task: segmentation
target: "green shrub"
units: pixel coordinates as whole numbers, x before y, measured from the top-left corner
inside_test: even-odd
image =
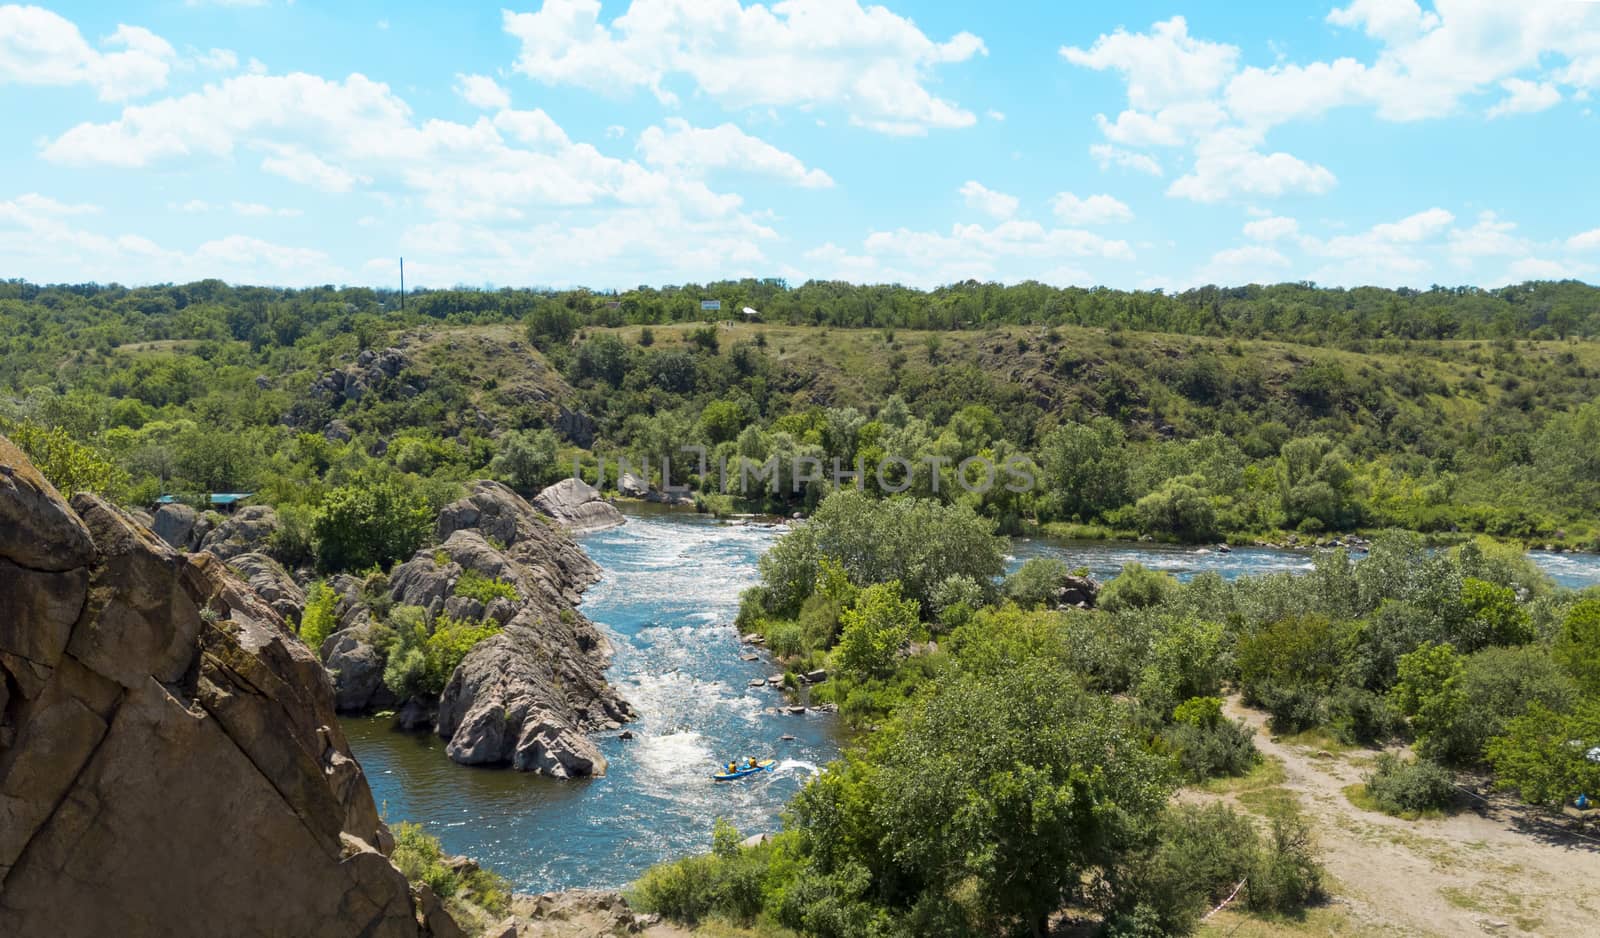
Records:
[[[1456,793],[1453,774],[1448,770],[1426,759],[1406,760],[1392,753],[1384,753],[1379,756],[1374,770],[1365,777],[1365,791],[1384,812],[1398,816],[1413,815],[1446,809],[1453,803]]]
[[[1174,724],[1162,732],[1162,742],[1173,753],[1185,775],[1195,782],[1215,777],[1245,775],[1259,761],[1260,756],[1253,743],[1254,731],[1242,721],[1228,720],[1222,716],[1220,699],[1203,697],[1189,699],[1174,710]]]
[[[1005,579],[1002,589],[1005,596],[1024,609],[1032,609],[1047,604],[1053,605],[1056,593],[1069,573],[1067,565],[1059,559],[1047,557],[1036,557],[1028,560],[1015,572]]]
[[[1271,834],[1257,858],[1247,886],[1246,906],[1254,911],[1285,914],[1297,912],[1322,897],[1324,872],[1315,857],[1315,851],[1308,824],[1296,814],[1274,817]]]
[[[1160,604],[1178,588],[1179,584],[1171,575],[1163,572],[1151,570],[1136,562],[1130,562],[1123,567],[1117,576],[1108,582],[1098,595],[1097,603],[1103,610],[1111,612],[1148,607]]]
[[[1343,686],[1333,691],[1326,700],[1324,714],[1329,729],[1336,739],[1347,744],[1363,746],[1381,744],[1402,734],[1405,729],[1405,720],[1385,696],[1360,687]]]
[[[495,599],[504,598],[514,603],[520,601],[520,596],[514,585],[499,578],[492,578],[473,570],[465,570],[458,580],[453,590],[455,596],[476,600],[486,606]]]
[[[801,654],[804,649],[804,634],[800,623],[788,620],[777,620],[769,623],[765,630],[767,647],[772,654],[780,658],[785,658]]]
[[[393,827],[395,846],[390,858],[411,883],[426,883],[441,899],[454,899],[472,904],[496,916],[505,915],[509,908],[511,894],[509,882],[489,870],[470,868],[466,871],[454,869],[445,862],[446,857],[438,839],[429,835],[418,824],[402,822]]]
[[[428,637],[425,647],[426,673],[426,691],[434,695],[440,694],[456,668],[475,645],[501,631],[501,626],[492,620],[477,622],[441,616],[435,621],[432,634]]]
[[[335,607],[338,599],[337,594],[322,581],[315,581],[309,588],[299,628],[299,634],[303,642],[320,658],[320,647],[336,629]]]
[[[1251,820],[1225,805],[1214,804],[1206,806],[1174,805],[1167,809],[1159,825],[1159,839],[1154,848],[1133,858],[1121,872],[1105,934],[1121,936],[1162,936],[1188,933],[1208,909],[1224,899],[1260,865],[1261,839]]]

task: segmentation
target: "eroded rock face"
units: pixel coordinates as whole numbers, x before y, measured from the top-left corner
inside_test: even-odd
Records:
[[[579,479],[567,478],[544,489],[534,500],[533,505],[568,530],[577,533],[591,532],[622,524],[625,519],[615,507],[602,499],[598,490]]]
[[[280,616],[210,554],[183,555],[118,509],[88,494],[67,505],[11,444],[0,437],[0,908],[0,935],[180,935],[417,936],[431,933],[419,922],[409,885],[382,852],[393,842],[378,817],[369,788],[334,717],[334,696],[317,658],[289,632]]]
[[[234,514],[225,517],[200,541],[198,549],[209,552],[224,560],[229,560],[241,554],[266,551],[272,536],[282,527],[275,512],[270,506],[256,505],[238,509]]]
[[[599,569],[567,534],[501,483],[479,481],[470,496],[447,507],[439,518],[440,547],[424,549],[391,574],[394,601],[476,618],[487,616],[506,625],[504,631],[476,645],[462,661],[441,695],[436,726],[451,758],[460,763],[505,765],[564,778],[605,773],[605,761],[586,733],[616,727],[635,715],[603,677],[611,650],[598,629],[575,610],[582,590],[599,578]],[[454,583],[468,569],[509,582],[518,592],[516,603],[498,598],[487,606],[452,595]]]
[[[306,601],[305,593],[282,566],[265,554],[258,552],[252,552],[234,556],[227,564],[242,577],[257,595],[265,601],[288,623],[296,626],[301,620]]]

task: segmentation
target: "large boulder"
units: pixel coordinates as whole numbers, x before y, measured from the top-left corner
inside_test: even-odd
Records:
[[[333,692],[317,659],[288,629],[280,616],[213,556],[182,554],[115,507],[92,495],[79,495],[70,507],[9,442],[0,437],[0,908],[0,936],[179,935],[424,936],[408,882],[383,853],[392,840],[379,818],[370,790],[335,717]]]
[[[625,496],[637,498],[645,498],[650,492],[650,485],[647,480],[630,471],[622,473],[618,480],[617,485],[619,493]]]
[[[240,575],[257,595],[265,601],[287,622],[297,626],[301,620],[306,601],[305,593],[284,568],[271,558],[259,551],[237,555],[228,561],[228,566]]]
[[[377,646],[368,627],[341,630],[326,638],[320,653],[333,685],[336,709],[340,712],[360,712],[393,702],[393,696],[387,693],[382,683],[386,660],[384,654]]]
[[[155,533],[175,549],[188,551],[195,549],[198,543],[195,533],[201,517],[199,512],[190,506],[179,503],[164,504],[155,512],[151,526]]]
[[[579,479],[566,478],[544,489],[534,500],[534,505],[569,531],[582,534],[623,524],[625,520],[617,508],[602,499],[598,490]]]
[[[223,560],[229,560],[241,554],[265,551],[268,547],[273,535],[282,527],[275,512],[270,506],[256,505],[238,509],[234,514],[224,517],[200,542],[198,549],[206,551]]]

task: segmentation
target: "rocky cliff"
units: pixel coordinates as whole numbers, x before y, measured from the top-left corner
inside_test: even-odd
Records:
[[[391,841],[334,715],[333,691],[317,658],[292,635],[279,614],[210,554],[183,555],[113,506],[86,494],[67,504],[9,441],[0,438],[0,806],[0,935],[417,936],[455,932],[436,902],[421,902],[385,855]]]

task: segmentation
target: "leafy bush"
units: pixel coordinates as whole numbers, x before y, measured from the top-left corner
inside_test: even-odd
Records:
[[[1052,601],[1065,578],[1070,574],[1066,563],[1056,558],[1046,557],[1035,557],[1028,560],[1016,571],[1005,579],[1002,589],[1005,596],[1024,609],[1033,609]]]
[[[395,847],[389,858],[411,883],[425,883],[441,898],[468,902],[495,916],[504,915],[509,910],[511,895],[510,884],[502,877],[490,871],[472,867],[462,871],[449,866],[439,840],[426,833],[419,824],[402,822],[394,826]]]
[[[327,570],[359,570],[375,565],[385,566],[414,552],[433,532],[433,514],[426,499],[412,486],[396,478],[360,481],[336,488],[325,496],[315,515],[313,526],[318,564]]]
[[[637,908],[683,922],[696,923],[716,913],[739,924],[748,924],[760,914],[763,906],[763,888],[767,878],[767,868],[774,849],[770,843],[748,849],[741,846],[739,832],[725,820],[719,818],[713,829],[713,852],[656,865],[647,871],[630,889],[630,899]]]
[[[76,441],[61,428],[41,426],[30,421],[13,422],[0,419],[0,430],[27,454],[37,470],[67,499],[79,492],[89,492],[112,498],[119,498],[128,483],[128,474],[94,448]]]
[[[1222,804],[1204,805],[1169,805],[1159,824],[1159,839],[1153,849],[1133,857],[1119,873],[1119,882],[1105,934],[1119,936],[1162,936],[1188,933],[1207,910],[1228,897],[1239,882],[1252,875],[1260,864],[1261,838],[1250,819]]]
[[[1270,835],[1258,856],[1247,885],[1246,906],[1254,911],[1286,914],[1296,912],[1323,897],[1324,870],[1315,858],[1315,851],[1308,824],[1296,814],[1274,817]]]
[[[475,645],[501,631],[501,626],[492,620],[477,622],[441,616],[434,621],[432,634],[428,637],[425,647],[426,673],[426,691],[435,696],[441,693],[458,665]]]
[[[1387,752],[1379,755],[1375,769],[1365,777],[1365,791],[1384,812],[1398,816],[1411,815],[1448,808],[1454,800],[1456,793],[1453,773],[1427,759],[1406,760],[1395,754]]]
[[[1123,567],[1115,578],[1108,582],[1098,595],[1097,604],[1101,609],[1110,612],[1142,608],[1158,605],[1175,591],[1180,584],[1170,575],[1163,572],[1151,570],[1136,562],[1130,562]]]
[[[840,616],[842,631],[836,655],[839,670],[849,678],[859,681],[885,678],[893,673],[903,648],[910,640],[912,632],[918,621],[918,602],[913,599],[901,599],[899,582],[869,586],[860,592],[853,606]]]
[[[1162,732],[1162,742],[1175,756],[1185,775],[1193,781],[1201,781],[1212,777],[1245,775],[1261,758],[1253,743],[1254,730],[1242,721],[1228,720],[1222,716],[1220,699],[1212,698],[1192,698],[1174,710],[1174,724]]]
[[[1342,686],[1335,689],[1326,699],[1324,713],[1328,728],[1335,738],[1347,744],[1363,746],[1381,744],[1403,733],[1406,727],[1405,720],[1386,697],[1361,687]]]
[[[299,634],[302,640],[314,653],[320,655],[321,646],[337,627],[335,612],[338,595],[322,581],[316,581],[307,589],[306,600],[299,628]]]
[[[455,585],[452,593],[457,596],[478,601],[486,606],[498,598],[506,599],[514,603],[520,601],[520,596],[514,585],[499,578],[492,578],[473,570],[464,570]]]

